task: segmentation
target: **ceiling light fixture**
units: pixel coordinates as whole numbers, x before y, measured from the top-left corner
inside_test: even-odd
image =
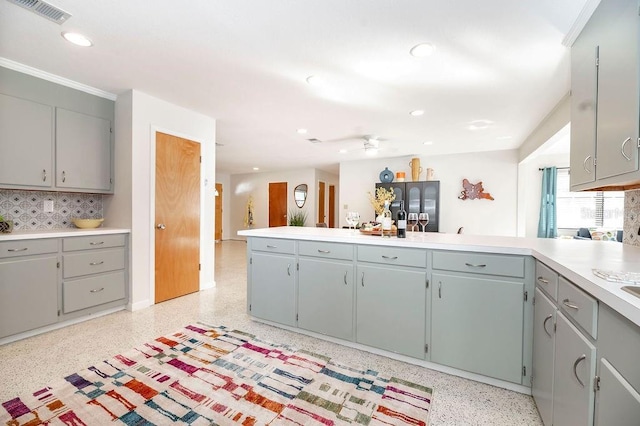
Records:
[[[410,54],[415,57],[427,57],[432,55],[435,50],[435,46],[430,43],[422,43],[415,46],[410,50]]]
[[[260,170],[259,167],[253,167],[253,170],[256,171]]]
[[[306,77],[306,82],[311,85],[318,85],[321,81],[322,80],[318,77],[313,75]]]
[[[349,152],[345,149],[341,149],[340,148],[339,153],[343,154]]]
[[[307,133],[307,129],[302,128],[298,128],[300,129],[297,129],[297,133],[300,134],[305,134]]]
[[[89,47],[93,46],[93,42],[88,38],[80,33],[70,32],[62,32],[61,35],[63,38],[69,42],[82,47]]]
[[[475,120],[470,122],[469,121],[468,128],[470,130],[481,130],[486,129],[495,123],[489,120]]]
[[[372,156],[377,155],[378,151],[378,149],[376,148],[365,148],[365,154],[369,156]]]
[[[424,114],[424,110],[414,110],[410,112],[411,117],[412,116],[422,116]]]

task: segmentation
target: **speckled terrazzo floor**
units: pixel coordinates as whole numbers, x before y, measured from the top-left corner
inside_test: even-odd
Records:
[[[5,345],[0,347],[0,403],[20,394],[31,392],[49,383],[52,378],[62,377],[126,350],[136,345],[173,331],[193,322],[201,321],[210,324],[232,327],[252,333],[265,340],[290,344],[300,348],[322,353],[347,363],[367,365],[374,370],[387,372],[401,378],[434,388],[434,397],[430,425],[542,425],[532,398],[525,395],[460,378],[435,371],[251,321],[245,313],[246,299],[246,244],[241,241],[226,241],[216,244],[216,288],[168,301],[137,312],[123,311]]]

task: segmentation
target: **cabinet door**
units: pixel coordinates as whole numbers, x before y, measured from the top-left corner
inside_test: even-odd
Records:
[[[556,309],[553,303],[544,295],[540,289],[536,288],[535,293],[534,318],[533,343],[533,373],[532,394],[543,422],[545,426],[552,426],[553,397],[553,381],[554,369],[553,369],[554,357],[555,329],[554,331]]]
[[[596,174],[598,180],[638,170],[638,146],[639,112],[638,87],[639,81],[639,67],[638,54],[639,50],[638,29],[640,22],[638,14],[638,4],[636,0],[610,0],[601,4],[593,15],[599,29],[598,33],[599,55],[597,123],[597,169]]]
[[[596,129],[597,81],[597,46],[593,28],[587,24],[571,49],[571,104],[570,167],[571,171],[570,178],[571,186],[578,185],[595,181]]]
[[[56,187],[103,191],[109,191],[111,187],[111,122],[107,120],[63,109],[57,107],[56,112]]]
[[[439,228],[439,181],[426,181],[422,182],[406,183],[406,209],[408,213],[411,212],[416,213],[425,212],[429,214],[429,222],[426,228],[426,232],[438,232]]]
[[[0,185],[36,187],[52,187],[52,182],[53,112],[51,107],[26,100],[0,94]]]
[[[353,280],[353,263],[300,258],[299,262],[298,313],[298,327],[320,333],[347,340],[353,340],[353,299],[354,295]]]
[[[0,262],[0,338],[45,326],[57,322],[58,303],[57,280],[57,255],[26,259],[17,258]]]
[[[296,311],[295,274],[296,267],[295,256],[274,255],[254,252],[251,256],[251,262],[252,273],[250,295],[250,311],[252,316],[291,326],[296,326]]]
[[[358,265],[356,280],[356,342],[421,359],[425,358],[426,308],[426,272],[422,270],[407,270],[398,268],[380,267],[369,265]]]
[[[524,310],[524,283],[488,277],[481,278],[454,274],[433,273],[431,332],[431,361],[468,371],[520,384],[523,376],[523,332]]]
[[[597,395],[596,418],[596,426],[606,426],[610,425],[625,426],[637,426],[640,419],[640,395],[610,363],[605,359],[601,357],[599,365],[599,373],[600,381],[599,390]]]
[[[595,347],[582,334],[562,313],[557,312],[553,392],[554,397],[553,410],[553,426],[574,425],[593,425],[594,398],[593,381],[595,376],[596,358]]]

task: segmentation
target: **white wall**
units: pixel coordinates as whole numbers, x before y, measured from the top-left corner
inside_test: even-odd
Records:
[[[517,231],[517,200],[518,154],[517,150],[434,156],[419,156],[423,170],[419,180],[426,180],[426,168],[434,168],[434,180],[440,180],[440,232],[454,233],[462,226],[466,234],[515,236]],[[347,225],[343,214],[348,210],[358,211],[364,220],[373,220],[373,209],[370,205],[367,192],[375,193],[375,183],[379,182],[379,174],[386,166],[393,172],[406,171],[407,181],[411,180],[410,157],[392,158],[344,162],[340,164],[339,217],[341,226]],[[457,198],[462,190],[462,181],[465,177],[472,183],[483,182],[484,190],[494,197],[494,201],[483,199],[469,200],[461,200]]]
[[[335,201],[334,212],[336,220],[336,226],[338,226],[339,220],[339,180],[339,176],[328,172],[316,169],[316,184],[317,186],[316,197],[319,197],[319,182],[325,182],[325,204],[324,202],[325,223],[329,224],[329,186],[331,185],[335,186]],[[319,221],[318,218],[318,213],[317,208],[312,219],[314,224]],[[315,198],[318,200],[316,205],[319,205],[319,198]]]
[[[231,209],[231,179],[229,174],[216,172],[216,183],[222,184],[223,189],[222,200],[222,240],[233,239],[233,235],[231,232],[231,214],[233,213]]]
[[[144,308],[154,303],[154,255],[155,233],[154,228],[155,202],[154,198],[155,184],[155,131],[160,131],[201,143],[202,164],[201,169],[201,223],[200,253],[202,268],[200,276],[200,289],[214,286],[214,229],[215,135],[216,125],[214,119],[153,97],[136,90],[121,95],[116,102],[116,185],[115,194],[105,208],[105,215],[112,216],[114,225],[131,228],[130,245],[130,284],[131,290],[129,308],[133,310]],[[125,190],[130,185],[130,191]]]

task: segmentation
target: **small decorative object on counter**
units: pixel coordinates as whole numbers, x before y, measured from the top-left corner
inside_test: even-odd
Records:
[[[5,220],[3,216],[0,215],[0,233],[11,233],[13,229],[13,221],[11,220]]]
[[[379,177],[381,182],[384,183],[390,183],[394,180],[394,175],[392,171],[390,171],[386,166],[385,169],[380,173]]]
[[[389,210],[390,202],[385,200],[384,205],[384,209],[382,213],[381,231],[382,237],[391,237],[392,231],[392,215],[390,209]]]
[[[400,201],[400,208],[397,214],[397,238],[406,238],[406,226],[407,228],[406,212],[404,209],[404,201]]]
[[[374,197],[370,192],[368,193],[370,202],[375,211],[376,215],[381,215],[384,209],[384,204],[386,200],[390,203],[395,200],[396,196],[394,192],[383,187],[378,187]]]

